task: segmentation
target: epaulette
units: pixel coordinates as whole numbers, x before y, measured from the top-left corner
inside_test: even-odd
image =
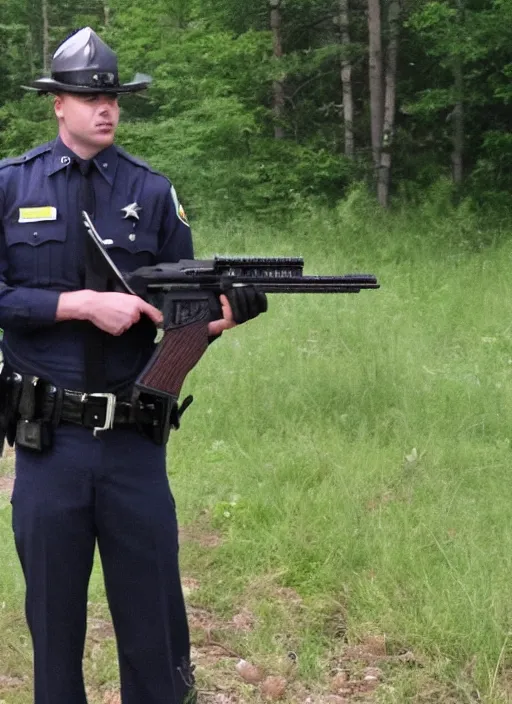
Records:
[[[119,155],[135,165],[139,166],[152,173],[164,177],[168,181],[170,181],[169,177],[164,173],[155,169],[149,164],[143,160],[133,156],[120,147],[116,145],[116,149]]]
[[[18,165],[26,163],[46,152],[51,151],[54,143],[52,142],[48,142],[32,149],[20,156],[14,157],[7,157],[0,161],[0,169],[7,168],[5,167]]]

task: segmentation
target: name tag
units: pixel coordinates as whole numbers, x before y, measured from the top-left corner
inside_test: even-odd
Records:
[[[22,223],[48,221],[55,221],[57,218],[57,208],[50,206],[41,206],[39,207],[25,207],[19,208],[19,217],[18,222]]]

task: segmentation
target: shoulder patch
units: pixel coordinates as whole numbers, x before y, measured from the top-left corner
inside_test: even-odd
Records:
[[[185,211],[182,205],[179,200],[174,186],[171,186],[171,195],[175,208],[177,216],[182,223],[190,227]]]
[[[0,169],[2,169],[10,166],[14,166],[26,163],[51,150],[53,146],[53,142],[49,142],[38,146],[19,156],[13,157],[8,157],[0,161]]]

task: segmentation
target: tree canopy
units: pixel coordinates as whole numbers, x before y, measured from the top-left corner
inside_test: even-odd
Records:
[[[314,199],[332,205],[356,183],[364,182],[374,189],[386,158],[392,198],[416,198],[438,179],[454,179],[457,191],[492,207],[510,207],[512,138],[508,128],[512,90],[512,2],[508,0],[373,0],[197,0],[157,0],[144,4],[131,0],[3,0],[0,10],[0,72],[0,156],[11,156],[53,137],[55,128],[50,98],[23,91],[21,86],[48,71],[55,46],[77,28],[89,24],[118,52],[122,80],[130,80],[137,71],[150,74],[154,80],[147,94],[121,98],[123,120],[118,139],[126,148],[166,172],[173,179],[190,210],[201,213],[246,210],[267,214],[296,207]],[[374,73],[373,91],[368,76],[380,60],[382,73]],[[382,89],[381,107],[375,102],[375,87]],[[391,124],[384,114],[392,100]],[[371,54],[372,31],[378,52]],[[350,98],[352,114],[343,110]],[[350,134],[354,151],[346,148]],[[391,65],[394,45],[396,70]],[[378,24],[371,25],[376,11]]]

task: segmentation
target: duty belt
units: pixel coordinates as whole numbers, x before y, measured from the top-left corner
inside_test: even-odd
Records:
[[[8,442],[39,451],[51,446],[53,441],[53,430],[62,423],[71,423],[91,429],[96,438],[100,432],[119,427],[134,427],[157,444],[166,444],[171,427],[178,428],[181,415],[192,399],[186,399],[179,410],[173,398],[142,393],[133,398],[119,397],[112,393],[87,393],[57,387],[34,376],[22,375],[12,371],[6,375],[4,370],[0,378],[1,384],[0,394],[1,400],[0,425],[6,433]]]

